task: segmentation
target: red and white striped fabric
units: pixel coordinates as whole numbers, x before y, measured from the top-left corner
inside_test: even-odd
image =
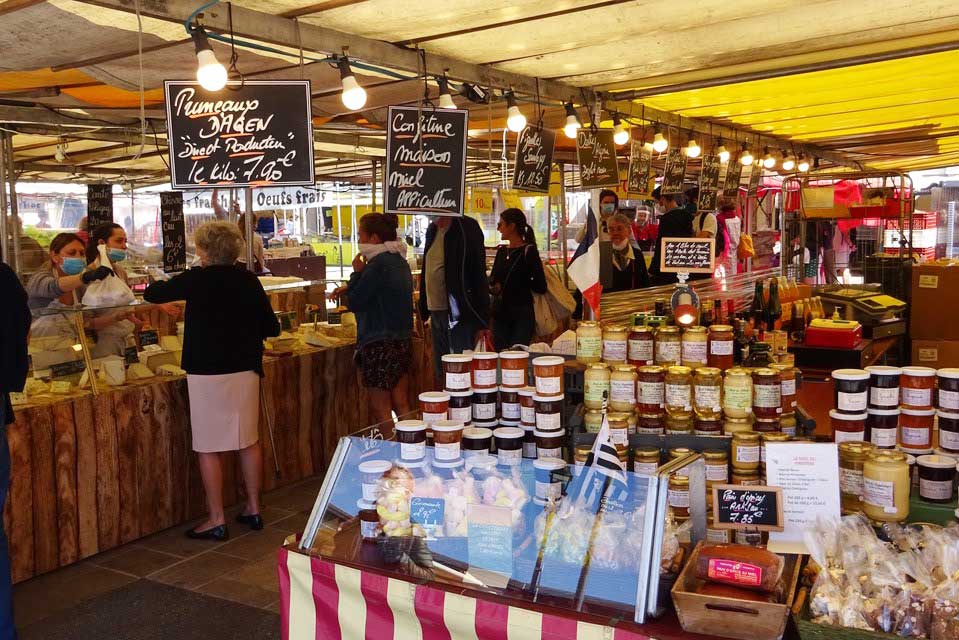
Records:
[[[518,607],[450,593],[443,590],[348,567],[280,548],[278,556],[278,569],[281,600],[282,636],[284,640],[649,640],[648,636],[617,628],[587,623],[572,618],[541,613]]]

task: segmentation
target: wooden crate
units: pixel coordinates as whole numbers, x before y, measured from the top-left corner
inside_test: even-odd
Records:
[[[755,640],[777,640],[784,632],[799,579],[800,565],[796,556],[785,556],[785,565],[780,584],[784,599],[783,603],[770,603],[741,600],[695,593],[696,587],[703,582],[695,577],[695,570],[702,542],[695,549],[672,590],[672,597],[679,619],[684,631],[733,638]]]

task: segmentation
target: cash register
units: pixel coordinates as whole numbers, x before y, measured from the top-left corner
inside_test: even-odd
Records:
[[[862,324],[862,337],[875,339],[892,336],[904,335],[906,331],[906,323],[903,315],[907,307],[906,302],[867,288],[835,288],[825,287],[817,293],[821,299],[827,318],[833,315],[834,311],[838,309],[840,318],[846,321],[853,321]]]

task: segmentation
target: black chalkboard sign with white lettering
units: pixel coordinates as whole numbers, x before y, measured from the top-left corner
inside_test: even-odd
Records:
[[[544,193],[548,193],[550,180],[556,133],[552,130],[527,125],[520,133],[517,140],[516,154],[513,171],[512,189]]]
[[[719,157],[716,155],[707,155],[703,157],[699,185],[699,198],[697,206],[699,211],[710,211],[716,209],[718,200],[718,195],[717,191],[718,187],[721,164]]]
[[[660,238],[662,260],[661,271],[675,273],[679,272],[690,273],[712,273],[714,269],[714,238],[667,238]]]
[[[186,240],[183,207],[183,192],[172,191],[160,193],[161,236],[163,251],[163,270],[168,273],[186,270]]]
[[[747,197],[753,197],[758,194],[758,190],[763,174],[763,169],[758,161],[752,165],[748,183]]]
[[[149,330],[145,330],[138,332],[137,337],[140,349],[142,350],[151,345],[159,345],[159,335],[158,330],[153,329]]]
[[[628,170],[627,193],[644,194],[648,193],[649,177],[652,159],[652,152],[651,148],[646,146],[643,142],[634,140],[631,145],[631,150],[630,161]]]
[[[712,489],[713,512],[715,515],[713,527],[720,529],[732,529],[768,531],[783,531],[783,500],[782,487],[729,485],[715,485]]]
[[[742,175],[743,166],[738,158],[733,158],[729,161],[722,193],[727,197],[736,197],[739,189]]]
[[[87,203],[87,229],[91,231],[100,224],[113,222],[113,197],[111,184],[88,184]]]
[[[465,167],[468,121],[468,111],[443,109],[390,106],[388,116],[385,201],[387,212],[399,214],[417,213],[442,216],[462,216],[464,211],[465,187]]]
[[[615,187],[619,185],[619,174],[612,129],[598,129],[594,127],[578,129],[577,138],[577,155],[580,169],[582,189],[606,187]]]
[[[687,158],[680,148],[673,147],[668,150],[667,155],[664,172],[664,178],[661,187],[661,193],[664,195],[672,195],[684,193],[683,184],[685,176],[687,163]]]
[[[82,372],[86,369],[86,365],[83,359],[73,360],[51,365],[50,370],[52,379],[67,377]]]
[[[309,185],[314,184],[313,142],[310,81],[290,80],[274,81],[246,80],[242,82],[229,82],[225,91],[209,92],[193,81],[164,81],[169,145],[172,189]]]

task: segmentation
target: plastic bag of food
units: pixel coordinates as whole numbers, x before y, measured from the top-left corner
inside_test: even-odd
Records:
[[[101,280],[95,281],[86,288],[82,301],[85,306],[94,307],[104,307],[121,306],[133,303],[136,299],[132,291],[122,279],[115,275],[111,275]],[[98,249],[99,253],[99,265],[114,269],[107,256],[106,245],[100,245]]]

